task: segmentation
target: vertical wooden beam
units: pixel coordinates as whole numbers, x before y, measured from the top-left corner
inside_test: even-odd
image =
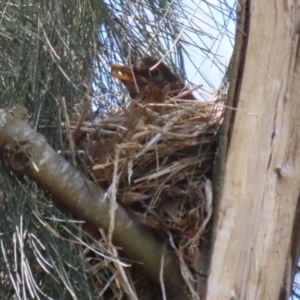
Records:
[[[252,299],[278,299],[284,278],[291,275],[285,272],[287,264],[291,261],[289,253],[294,219],[300,188],[300,88],[299,37],[295,31],[299,9],[299,1],[294,0],[288,1],[276,0],[270,1],[248,0],[250,22],[244,71],[237,103],[238,112],[236,116],[228,151],[223,190],[220,203],[217,211],[218,219],[215,231],[216,235],[207,289],[206,299]]]

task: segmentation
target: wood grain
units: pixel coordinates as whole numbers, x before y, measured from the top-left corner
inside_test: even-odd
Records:
[[[206,299],[250,299],[278,299],[285,275],[291,277],[292,273],[285,273],[286,267],[291,261],[289,254],[294,217],[300,189],[300,79],[297,52],[299,36],[295,35],[296,13],[300,10],[297,1],[269,1],[251,0],[242,2],[248,5],[250,21],[246,61],[237,107],[239,111],[236,116],[228,153],[223,192],[219,208],[215,242],[207,289]]]

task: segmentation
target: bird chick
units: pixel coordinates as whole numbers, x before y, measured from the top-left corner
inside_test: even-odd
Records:
[[[170,90],[170,95],[174,97],[179,95],[181,93],[188,90],[185,84],[181,81],[179,77],[173,73],[165,64],[161,62],[158,66],[153,69],[151,68],[159,62],[157,58],[148,56],[141,59],[136,62],[131,68],[119,65],[112,65],[111,67],[113,71],[118,71],[121,73],[113,72],[109,73],[114,77],[118,79],[124,84],[128,91],[131,98],[134,99],[140,91],[144,89],[150,82],[155,86],[160,89],[169,84]],[[192,93],[189,93],[184,96],[178,98],[182,98],[192,100],[197,100]]]

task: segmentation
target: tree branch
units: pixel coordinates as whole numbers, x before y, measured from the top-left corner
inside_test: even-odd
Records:
[[[109,202],[105,197],[105,192],[98,186],[86,178],[63,158],[53,150],[42,135],[33,130],[26,119],[27,113],[24,108],[16,107],[12,109],[0,109],[0,151],[9,166],[33,180],[43,189],[49,192],[55,201],[69,210],[79,218],[84,220],[97,229],[101,227],[107,232],[109,224]],[[173,252],[168,251],[165,243],[148,228],[132,220],[124,208],[118,204],[116,212],[113,242],[123,250],[129,258],[142,262],[146,273],[159,284],[159,277],[161,256],[164,255],[164,282],[169,299],[187,299],[187,294],[180,270],[178,262]]]

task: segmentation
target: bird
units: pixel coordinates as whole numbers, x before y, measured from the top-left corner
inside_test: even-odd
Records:
[[[178,76],[173,73],[165,64],[154,57],[148,56],[139,60],[133,65],[129,67],[113,64],[111,67],[113,71],[109,75],[121,81],[127,89],[132,100],[128,107],[125,109],[124,120],[111,139],[105,143],[105,148],[102,142],[96,142],[92,150],[92,161],[90,166],[94,178],[98,181],[109,181],[112,173],[112,168],[107,166],[105,170],[101,166],[112,160],[112,154],[116,145],[120,143],[128,141],[135,133],[136,126],[141,122],[145,125],[150,124],[156,119],[155,114],[148,114],[146,109],[147,103],[158,104],[165,102],[167,96],[178,97],[179,99],[196,100],[194,96],[188,89]],[[152,113],[161,114],[163,107],[159,105],[152,107]],[[183,92],[188,92],[183,94]]]
[[[110,140],[104,142],[100,140],[93,144],[90,154],[92,159],[90,165],[91,175],[99,182],[109,182],[112,176],[113,165],[106,165],[114,161],[113,160],[116,145],[129,141],[133,135],[137,132],[136,129],[139,123],[145,126],[152,123],[156,119],[156,115],[161,113],[163,108],[160,104],[164,103],[169,93],[170,89],[169,85],[165,85],[160,89],[150,83],[144,89],[139,92],[131,102],[128,107],[124,112],[124,119]],[[147,110],[147,103],[158,104],[158,105],[151,108],[152,114],[149,114]],[[120,154],[120,158],[126,156],[126,151],[123,150]],[[138,143],[142,137],[134,139],[137,144]],[[107,166],[103,168],[104,164]]]
[[[150,84],[152,84],[157,88],[162,89],[165,85],[169,85],[170,89],[170,96],[174,97],[179,95],[180,100],[183,98],[189,100],[196,100],[195,96],[191,92],[185,93],[180,97],[180,93],[184,92],[189,90],[179,77],[175,74],[162,62],[158,58],[150,56],[145,57],[140,59],[130,67],[127,67],[120,65],[115,64],[111,65],[113,72],[110,73],[111,76],[120,80],[127,89],[132,100],[137,96],[139,92],[145,88]]]

